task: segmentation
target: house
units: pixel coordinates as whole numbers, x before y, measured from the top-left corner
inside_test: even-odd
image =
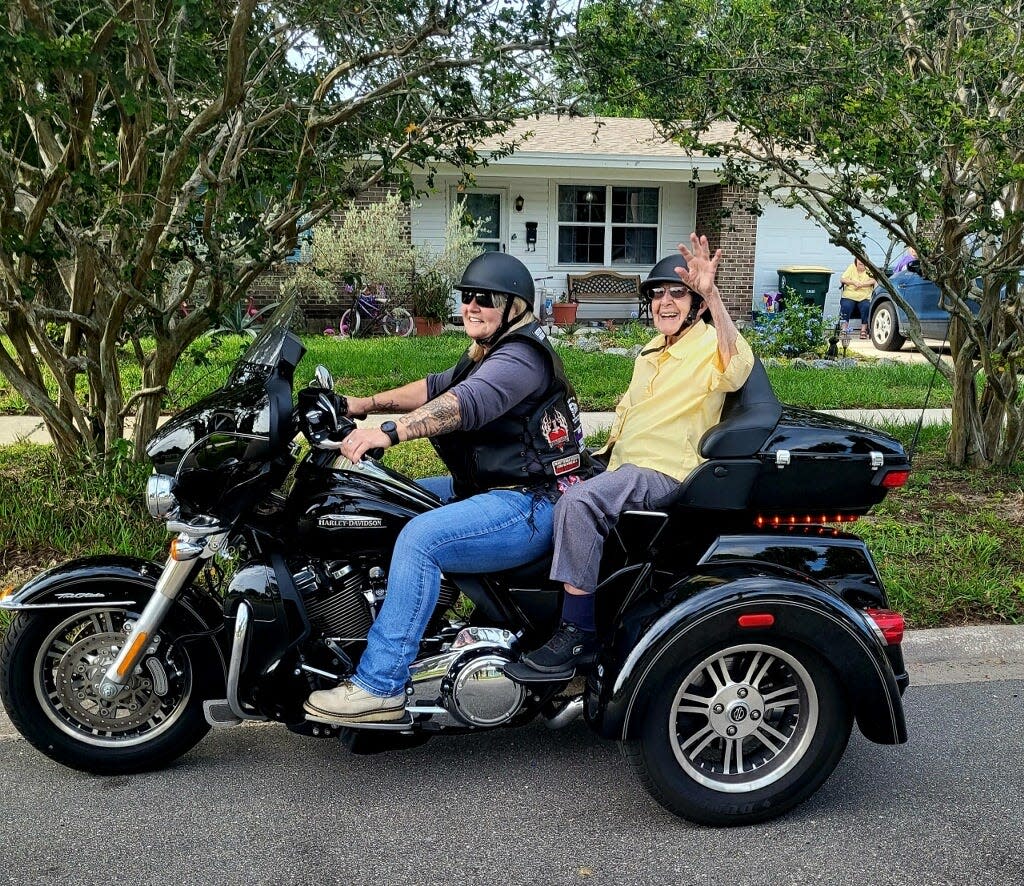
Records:
[[[505,250],[528,265],[538,285],[557,295],[567,290],[567,276],[603,268],[644,276],[659,258],[670,253],[694,230],[707,234],[713,246],[722,246],[725,256],[717,279],[728,309],[738,320],[763,307],[762,292],[778,290],[778,268],[790,265],[816,265],[834,269],[825,306],[826,315],[838,315],[840,275],[852,259],[846,251],[829,243],[826,233],[799,210],[771,204],[758,217],[743,208],[745,192],[719,183],[720,159],[687,152],[662,138],[649,120],[545,116],[520,122],[508,135],[481,145],[481,153],[493,152],[503,140],[522,139],[522,144],[510,156],[498,156],[476,172],[474,186],[462,186],[456,169],[436,176],[433,188],[410,207],[412,242],[425,245],[442,243],[445,220],[454,202],[460,199],[475,217],[487,219],[480,242],[485,248]],[[864,223],[869,243],[876,242],[879,261],[885,256],[889,238],[870,221]]]

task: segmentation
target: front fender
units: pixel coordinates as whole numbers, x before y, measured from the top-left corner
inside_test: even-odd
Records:
[[[63,609],[86,609],[98,606],[131,606],[141,609],[153,594],[163,568],[157,564],[137,558],[113,555],[103,555],[73,560],[44,571],[1,600],[0,609],[26,612]],[[180,618],[184,631],[191,633],[209,632],[218,627],[223,621],[223,608],[214,596],[191,585],[184,589],[171,610],[172,617]],[[225,654],[217,633],[197,640],[216,656],[222,675],[226,675]]]
[[[726,567],[707,566],[701,574],[685,577],[668,592],[669,609],[656,610],[648,600],[624,614],[615,644],[603,657],[597,676],[591,679],[585,711],[591,727],[606,738],[636,738],[652,691],[680,660],[694,657],[697,653],[746,641],[802,645],[815,651],[832,666],[847,694],[861,730],[868,739],[880,743],[902,743],[908,738],[899,686],[883,646],[861,614],[826,588],[794,577],[793,572],[759,565],[757,574],[743,574],[737,563]],[[738,616],[755,612],[772,614],[775,622],[768,628],[739,628]]]

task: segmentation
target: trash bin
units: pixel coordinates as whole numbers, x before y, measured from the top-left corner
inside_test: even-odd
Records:
[[[809,304],[817,306],[823,310],[833,269],[819,266],[789,266],[777,269],[780,292],[784,293],[787,288],[794,290],[803,301]]]

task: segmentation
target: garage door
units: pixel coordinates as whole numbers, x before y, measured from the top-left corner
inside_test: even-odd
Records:
[[[816,265],[833,269],[828,296],[825,304],[825,316],[839,316],[839,281],[842,273],[852,260],[848,251],[829,243],[826,233],[799,208],[786,208],[771,204],[766,207],[758,222],[755,262],[753,310],[763,309],[762,292],[778,290],[777,269],[788,265]],[[870,258],[879,262],[884,259],[889,237],[872,221],[866,221],[862,227],[866,232]]]

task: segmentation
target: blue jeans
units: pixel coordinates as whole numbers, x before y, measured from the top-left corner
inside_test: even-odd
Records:
[[[544,498],[511,490],[494,490],[451,503],[412,518],[399,534],[392,556],[385,600],[368,635],[368,643],[352,681],[365,691],[384,697],[401,694],[409,678],[409,666],[417,656],[420,642],[439,599],[441,573],[475,573],[496,571],[520,566],[544,555],[551,549],[553,505]],[[452,496],[451,478],[439,477],[420,480],[420,484],[447,502]]]

